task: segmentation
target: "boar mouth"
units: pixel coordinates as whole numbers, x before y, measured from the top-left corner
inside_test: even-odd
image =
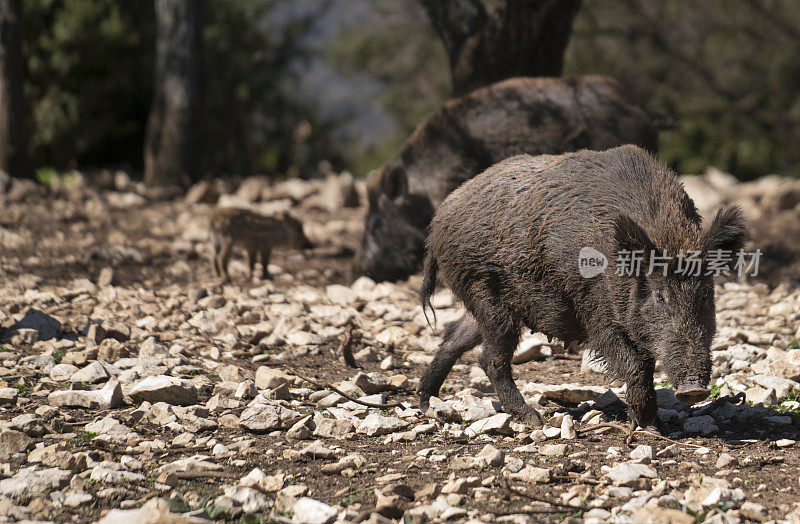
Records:
[[[692,404],[699,402],[707,398],[710,394],[710,390],[698,385],[685,385],[679,387],[678,390],[675,394],[676,398],[681,401]]]

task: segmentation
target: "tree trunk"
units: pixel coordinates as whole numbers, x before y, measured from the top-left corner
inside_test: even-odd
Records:
[[[202,80],[201,76],[203,0],[155,0],[156,34],[155,88],[146,132],[144,158],[145,172],[144,179],[147,186],[185,186],[199,178],[198,150]]]
[[[562,70],[564,53],[571,32],[573,20],[581,4],[581,0],[420,0],[428,15],[435,30],[443,41],[450,60],[454,95],[459,96],[473,90],[504,79],[517,76],[559,76]]]
[[[28,137],[26,125],[26,106],[23,93],[24,65],[22,55],[22,0],[0,0],[0,169],[14,177],[32,177],[32,169],[28,152]]]

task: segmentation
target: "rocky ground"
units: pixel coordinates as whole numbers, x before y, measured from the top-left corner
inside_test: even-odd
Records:
[[[418,278],[395,285],[352,278],[351,267],[363,209],[339,207],[358,196],[347,177],[312,183],[292,181],[270,187],[263,179],[248,179],[232,194],[222,183],[197,186],[185,197],[155,199],[121,173],[108,175],[105,187],[88,189],[76,173],[52,181],[49,192],[21,181],[2,181],[5,204],[0,215],[0,365],[0,518],[11,521],[198,522],[225,520],[289,522],[541,522],[675,522],[800,521],[800,330],[800,287],[780,276],[766,283],[727,283],[718,285],[718,335],[713,345],[714,395],[708,402],[692,407],[676,400],[669,384],[659,384],[659,413],[671,440],[637,432],[631,444],[612,422],[625,419],[624,390],[538,335],[526,335],[520,350],[528,361],[514,367],[523,394],[548,408],[549,422],[536,431],[503,414],[472,352],[454,368],[438,401],[421,414],[411,393],[440,338],[426,326],[416,296]],[[292,207],[318,248],[302,253],[277,253],[270,268],[273,280],[246,282],[244,262],[233,263],[231,284],[214,279],[207,259],[206,216],[217,205],[250,205],[266,213]],[[702,205],[730,199],[719,191],[719,174],[688,181]],[[434,296],[440,325],[459,316],[460,308],[446,291]],[[357,369],[343,362],[346,350],[352,350]],[[770,202],[757,195],[754,206]],[[780,213],[793,209],[782,200]]]

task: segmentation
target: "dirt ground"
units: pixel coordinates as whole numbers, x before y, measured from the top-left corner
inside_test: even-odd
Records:
[[[553,456],[541,454],[531,439],[531,431],[468,437],[441,423],[407,441],[353,432],[344,439],[321,439],[338,457],[359,454],[367,458],[366,465],[330,476],[321,469],[332,462],[297,452],[312,442],[287,439],[285,429],[257,434],[235,423],[247,404],[209,416],[219,424],[211,431],[198,431],[189,443],[173,444],[179,433],[148,418],[136,418],[136,403],[107,410],[65,407],[43,416],[47,430],[34,439],[46,445],[62,443],[73,456],[84,451],[89,465],[120,461],[123,455],[141,462],[140,477],[122,485],[94,479],[78,467],[60,491],[79,490],[92,496],[75,507],[61,503],[48,493],[3,498],[0,513],[10,520],[23,517],[58,521],[93,522],[111,508],[132,509],[155,497],[167,498],[176,513],[204,509],[211,518],[236,520],[249,513],[238,507],[226,509],[219,500],[226,486],[257,468],[269,475],[283,474],[287,485],[304,485],[308,497],[342,509],[338,519],[397,519],[406,511],[427,501],[419,497],[433,483],[438,491],[454,479],[476,477],[475,485],[448,498],[449,507],[464,509],[451,520],[560,522],[567,518],[582,519],[591,503],[609,510],[626,505],[632,495],[614,496],[603,468],[615,464],[613,447],[624,460],[632,449],[617,429],[579,434],[577,438],[548,441],[567,444],[564,453]],[[105,268],[113,269],[113,288],[156,297],[146,304],[128,305],[120,321],[134,323],[146,315],[165,320],[145,329],[165,348],[187,336],[167,319],[178,310],[168,302],[176,297],[248,295],[265,287],[264,281],[246,282],[236,272],[233,287],[213,278],[204,242],[193,231],[202,229],[209,206],[175,201],[136,200],[136,205],[114,206],[106,196],[40,198],[5,204],[0,216],[3,238],[0,308],[5,316],[1,326],[6,330],[32,305],[61,321],[61,339],[78,341],[65,351],[81,350],[89,326],[102,308],[92,297],[75,297],[76,279],[96,282]],[[657,497],[684,491],[708,478],[722,478],[743,491],[747,501],[764,507],[763,520],[782,519],[800,503],[800,446],[777,447],[780,439],[800,440],[800,415],[790,409],[780,409],[791,421],[777,426],[764,420],[780,414],[777,408],[747,408],[736,418],[705,437],[681,432],[680,422],[670,428],[677,444],[675,456],[661,455],[649,462],[658,477],[633,483],[635,493],[649,493],[661,479],[667,482]],[[241,338],[221,353],[213,370],[205,367],[202,349],[219,343],[214,337],[193,333],[194,351],[182,354],[183,365],[171,370],[170,375],[196,381],[201,406],[212,397],[221,367],[234,366],[251,378],[260,366],[272,366],[328,385],[350,380],[359,371],[406,375],[410,382],[385,398],[417,407],[412,387],[424,368],[424,359],[406,357],[422,348],[379,341],[372,328],[363,327],[368,332],[357,351],[369,347],[375,358],[360,360],[358,371],[347,366],[339,354],[341,333],[323,334],[321,342],[294,349],[289,359],[286,343],[268,345]],[[303,301],[295,296],[310,287],[324,294],[327,285],[353,283],[352,256],[358,242],[357,228],[363,208],[329,212],[314,206],[303,210],[304,221],[317,224],[315,241],[325,248],[303,254],[278,251],[271,262],[283,269],[268,286],[270,295],[283,294],[288,304]],[[5,361],[1,385],[18,389],[21,399],[0,409],[3,428],[15,427],[9,421],[47,405],[50,392],[70,387],[50,379],[47,372],[24,372],[19,361],[48,349],[40,343],[15,345],[3,343],[13,362]],[[531,495],[567,502],[557,505],[537,502],[507,490],[504,470],[454,459],[477,456],[487,443],[527,464],[550,471],[550,482],[514,484]],[[546,358],[514,367],[517,381],[610,387],[611,380],[600,373],[581,373],[581,360]],[[214,472],[165,484],[159,480],[158,467],[197,455],[210,456],[210,439],[238,453],[220,455]],[[138,443],[104,441],[84,429],[86,424],[111,415],[143,436]],[[707,517],[726,523],[741,518],[740,503],[711,505],[700,510],[666,501],[661,506],[679,509],[700,521]],[[449,377],[441,396],[448,398],[474,383],[471,371],[477,364],[475,352],[466,355]],[[400,498],[398,515],[389,507],[380,518],[372,514],[380,497],[400,485],[413,496]],[[419,337],[432,334],[413,320],[413,304],[406,313],[386,322]],[[13,453],[4,462],[2,478],[10,478],[27,465],[24,453]],[[267,521],[289,518],[292,512],[266,507],[247,518]],[[633,445],[648,444],[657,453],[673,443],[654,436],[637,433]],[[413,303],[418,277],[392,287],[399,298]],[[572,412],[578,420],[589,408],[550,402],[545,405],[552,412]],[[625,420],[624,406],[614,404],[602,410],[608,420]],[[393,355],[400,362],[390,373],[378,364]],[[430,422],[424,414],[403,415],[412,425]],[[293,407],[313,415],[314,403],[302,400]],[[626,512],[612,511],[611,521],[629,521]],[[124,343],[132,353],[143,341],[134,337]],[[353,304],[359,314],[369,315],[369,303]],[[717,465],[723,453],[734,458],[725,466]],[[767,350],[771,342],[750,342]],[[99,387],[77,383],[71,389]],[[562,498],[570,489],[581,496]],[[475,396],[495,397],[475,389]],[[320,319],[308,322],[312,331]],[[330,226],[338,221],[349,227]]]

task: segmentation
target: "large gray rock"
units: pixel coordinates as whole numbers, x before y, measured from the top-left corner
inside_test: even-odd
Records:
[[[123,393],[120,383],[116,380],[110,380],[102,389],[93,391],[81,390],[69,390],[55,391],[48,395],[48,402],[51,406],[60,407],[82,407],[90,409],[111,409],[119,406],[123,404]]]
[[[338,514],[335,508],[324,503],[307,497],[302,497],[294,504],[293,511],[293,521],[297,523],[306,524],[329,524],[335,520]]]
[[[130,428],[112,417],[107,417],[90,423],[84,427],[85,431],[90,432],[109,439],[123,442],[131,438],[137,438],[139,435]]]
[[[277,368],[265,366],[261,366],[256,371],[254,380],[256,388],[260,390],[273,389],[285,384],[292,385],[295,377]]]
[[[470,437],[474,437],[486,433],[498,433],[507,434],[511,433],[510,426],[512,419],[511,415],[504,413],[498,413],[487,418],[473,422],[473,423],[465,429],[465,434]]]
[[[67,381],[74,374],[79,371],[78,367],[71,364],[59,363],[52,367],[50,371],[50,378],[56,381]]]
[[[643,464],[639,464],[624,462],[612,468],[606,475],[616,486],[625,486],[633,484],[640,478],[657,478],[658,476],[656,471],[648,466]]]
[[[684,421],[683,430],[689,433],[699,433],[705,435],[713,433],[719,430],[715,423],[715,419],[709,415],[703,415],[701,416],[688,418]]]
[[[136,402],[140,403],[146,401],[153,403],[162,402],[174,405],[191,405],[197,403],[197,389],[190,381],[166,375],[160,375],[145,378],[131,387],[128,393],[131,398]]]
[[[778,401],[785,399],[790,393],[800,388],[800,384],[792,380],[782,377],[771,375],[765,375],[761,374],[750,377],[751,381],[767,389],[774,389]]]
[[[33,447],[35,441],[23,432],[9,429],[10,430],[5,430],[0,433],[0,460],[8,460],[13,454],[25,452]]]
[[[303,417],[301,413],[285,407],[277,403],[253,403],[239,416],[239,424],[243,427],[254,432],[264,432],[289,428]]]
[[[59,489],[68,483],[71,476],[72,472],[55,468],[41,469],[36,466],[30,466],[19,470],[13,477],[0,480],[0,495],[6,496],[15,499],[25,499],[49,491]]]
[[[209,524],[210,520],[204,519],[183,514],[172,513],[169,504],[165,499],[155,498],[147,502],[140,508],[132,510],[125,510],[113,509],[104,517],[97,524],[129,524],[133,523],[140,524]]]
[[[356,429],[357,433],[365,434],[368,436],[375,436],[387,434],[404,428],[408,426],[408,422],[396,417],[386,417],[376,413],[371,413],[357,425]]]
[[[102,361],[95,361],[74,373],[69,377],[69,381],[73,383],[89,383],[93,384],[106,381],[113,376],[119,375],[120,370],[114,366]]]
[[[317,424],[313,434],[315,436],[326,438],[344,439],[354,431],[354,426],[352,422],[348,420],[344,420],[325,418],[320,420]]]
[[[6,387],[4,388],[0,388],[0,405],[6,405],[15,404],[19,395],[19,391],[15,388],[10,388]]]

